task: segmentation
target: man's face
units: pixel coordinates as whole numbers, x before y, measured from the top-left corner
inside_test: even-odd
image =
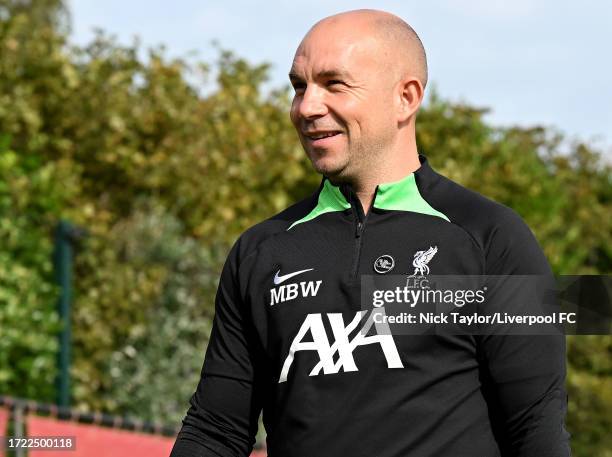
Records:
[[[393,117],[392,100],[392,79],[386,65],[381,64],[386,57],[378,41],[367,31],[339,25],[324,25],[311,31],[303,41],[296,52],[290,74],[290,78],[295,91],[290,114],[291,120],[296,129],[303,147],[317,172],[336,178],[354,177],[373,165],[385,148],[392,143],[397,133],[397,123]],[[322,139],[321,135],[332,135]]]

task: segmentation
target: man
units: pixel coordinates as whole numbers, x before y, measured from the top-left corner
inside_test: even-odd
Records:
[[[564,421],[567,401],[565,390],[565,342],[563,336],[381,335],[366,336],[367,314],[360,309],[361,276],[386,273],[456,275],[550,274],[549,266],[530,230],[514,211],[462,187],[435,172],[416,148],[415,121],[427,81],[426,55],[417,34],[401,18],[376,10],[356,10],[329,17],[312,26],[297,50],[289,74],[295,93],[290,116],[303,146],[316,171],[324,175],[318,190],[310,197],[246,231],[234,245],[224,266],[215,302],[216,314],[200,380],[171,456],[248,456],[253,446],[261,408],[267,435],[267,451],[271,457],[323,457],[328,456],[425,457],[570,456]]]

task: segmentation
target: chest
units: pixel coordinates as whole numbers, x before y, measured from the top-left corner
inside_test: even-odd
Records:
[[[418,218],[401,220],[374,219],[361,228],[349,220],[340,220],[333,224],[306,224],[297,232],[279,235],[262,246],[254,256],[245,292],[258,335],[277,371],[280,380],[286,380],[291,370],[303,363],[306,374],[312,376],[359,370],[358,360],[372,358],[381,369],[402,368],[405,361],[423,340],[393,336],[377,319],[380,309],[364,307],[365,284],[374,279],[392,275],[426,279],[428,275],[476,275],[482,272],[481,253],[467,233],[448,222],[435,220],[426,225]],[[457,338],[458,347],[465,347],[465,342]]]

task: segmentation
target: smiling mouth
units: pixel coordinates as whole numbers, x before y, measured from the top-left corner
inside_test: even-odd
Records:
[[[340,135],[343,132],[336,131],[334,132],[330,132],[322,133],[314,135],[309,135],[305,134],[306,138],[307,138],[312,141],[315,141]]]

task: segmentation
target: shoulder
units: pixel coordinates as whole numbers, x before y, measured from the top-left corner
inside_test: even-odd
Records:
[[[279,233],[284,232],[290,227],[292,223],[302,218],[316,206],[319,192],[318,190],[307,197],[293,204],[274,215],[246,229],[238,238],[230,251],[230,255],[237,264],[241,263],[261,245],[265,241]]]
[[[438,173],[438,177],[426,192],[426,197],[432,206],[446,215],[452,223],[458,225],[469,234],[481,250],[485,261],[487,274],[526,274],[548,272],[549,266],[533,233],[521,216],[511,208],[463,186]]]

